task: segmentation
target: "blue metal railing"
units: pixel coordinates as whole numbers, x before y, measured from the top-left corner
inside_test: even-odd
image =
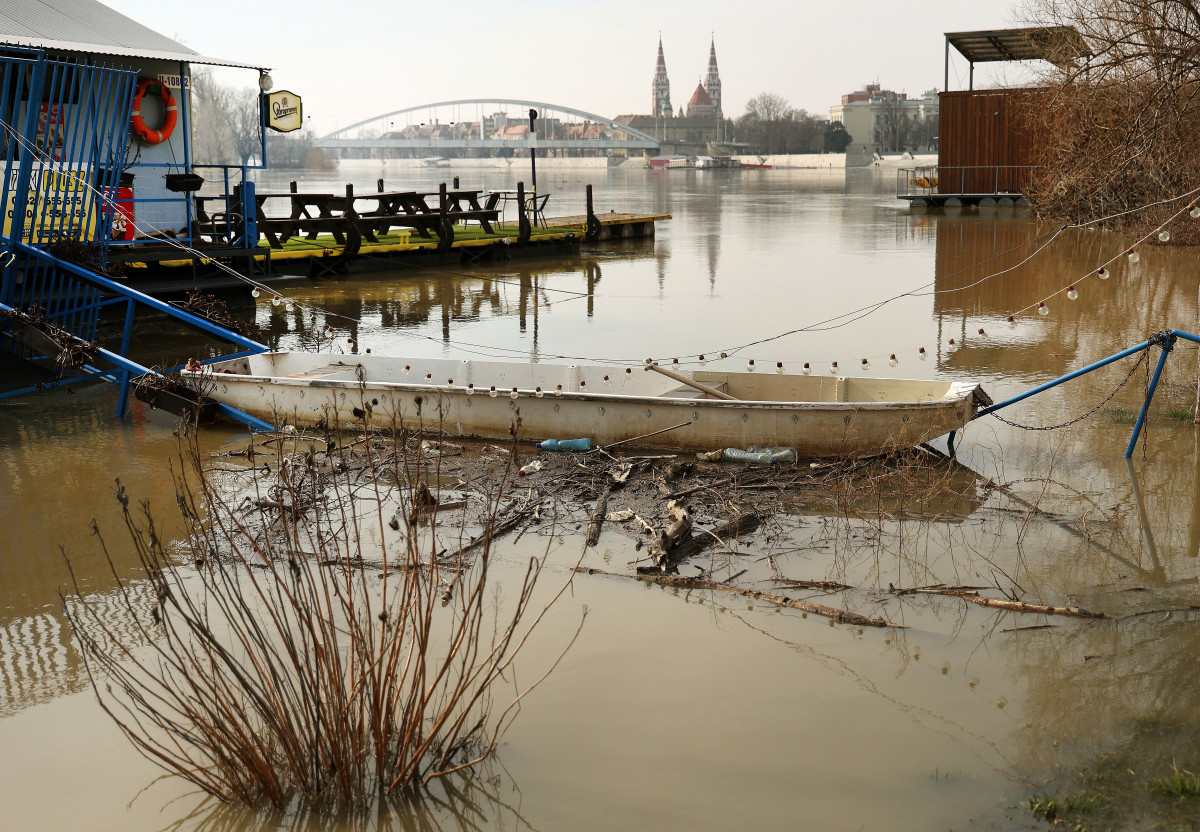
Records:
[[[1159,346],[1161,351],[1124,456],[1130,459],[1135,449],[1137,441],[1144,427],[1145,421],[1168,357],[1178,338],[1200,344],[1200,337],[1175,328],[1155,335],[1141,343],[1096,362],[978,411],[973,418],[978,419],[1010,406],[1083,375],[1101,368],[1121,359],[1149,349],[1153,346]]]
[[[100,312],[109,306],[126,305],[120,346],[114,350],[96,348],[94,354],[113,366],[105,369],[84,363],[79,377],[4,393],[1,398],[93,377],[120,384],[118,416],[125,415],[131,378],[154,372],[129,357],[136,313],[144,308],[162,313],[243,349],[232,358],[265,351],[266,346],[103,276],[119,178],[123,169],[136,74],[130,71],[46,59],[40,51],[5,47],[0,53],[0,151],[5,167],[0,196],[6,218],[0,232],[0,310],[28,323],[39,319],[58,327],[58,337],[86,343],[94,340],[99,332]],[[14,350],[23,358],[42,363],[59,359],[35,348],[12,338]],[[271,425],[221,404],[218,410],[257,429],[271,429]],[[92,263],[92,269],[66,258]]]

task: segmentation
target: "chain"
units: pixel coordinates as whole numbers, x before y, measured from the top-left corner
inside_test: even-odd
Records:
[[[1090,410],[1083,414],[1069,421],[1054,425],[1044,426],[1031,426],[1019,424],[1001,417],[994,413],[990,415],[1005,424],[1022,430],[1039,431],[1046,431],[1059,429],[1071,426],[1091,416],[1101,409],[1111,401],[1129,381],[1137,370],[1144,362],[1149,349],[1142,350],[1137,361],[1126,376],[1114,390],[1102,401]]]

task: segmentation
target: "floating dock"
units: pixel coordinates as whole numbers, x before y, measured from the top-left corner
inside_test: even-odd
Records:
[[[348,184],[344,193],[302,193],[294,182],[287,193],[256,193],[251,184],[229,197],[194,196],[195,216],[188,245],[173,239],[139,240],[133,246],[112,246],[110,259],[124,264],[128,280],[157,283],[167,291],[173,281],[188,281],[212,273],[214,288],[230,270],[259,279],[300,276],[318,278],[362,270],[395,268],[400,265],[461,265],[475,262],[577,254],[584,243],[654,237],[656,222],[671,219],[669,214],[614,213],[594,214],[590,184],[587,190],[587,214],[546,219],[541,213],[547,197],[527,194],[520,182],[515,193],[460,190],[456,179],[452,191],[443,184],[437,192],[387,191],[381,179],[376,191],[357,192]],[[511,196],[520,207],[515,223],[504,223],[498,201]],[[271,215],[266,208],[287,205],[288,216]]]

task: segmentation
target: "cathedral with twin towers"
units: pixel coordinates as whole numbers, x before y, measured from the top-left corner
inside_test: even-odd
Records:
[[[661,35],[659,39],[656,68],[652,86],[652,105],[651,114],[657,118],[688,117],[693,118],[710,117],[723,118],[721,91],[721,83],[715,49],[715,39],[711,41],[706,74],[703,81],[699,83],[685,107],[676,112],[671,102],[670,87]]]

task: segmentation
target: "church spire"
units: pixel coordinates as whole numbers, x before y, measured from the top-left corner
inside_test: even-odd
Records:
[[[719,117],[723,116],[721,101],[721,85],[715,49],[715,37],[710,43],[710,50],[706,78],[704,84],[705,90],[711,101],[714,115]]]
[[[668,79],[662,42],[660,33],[655,74],[652,86],[652,112],[655,117],[671,116],[670,91],[670,84]]]

